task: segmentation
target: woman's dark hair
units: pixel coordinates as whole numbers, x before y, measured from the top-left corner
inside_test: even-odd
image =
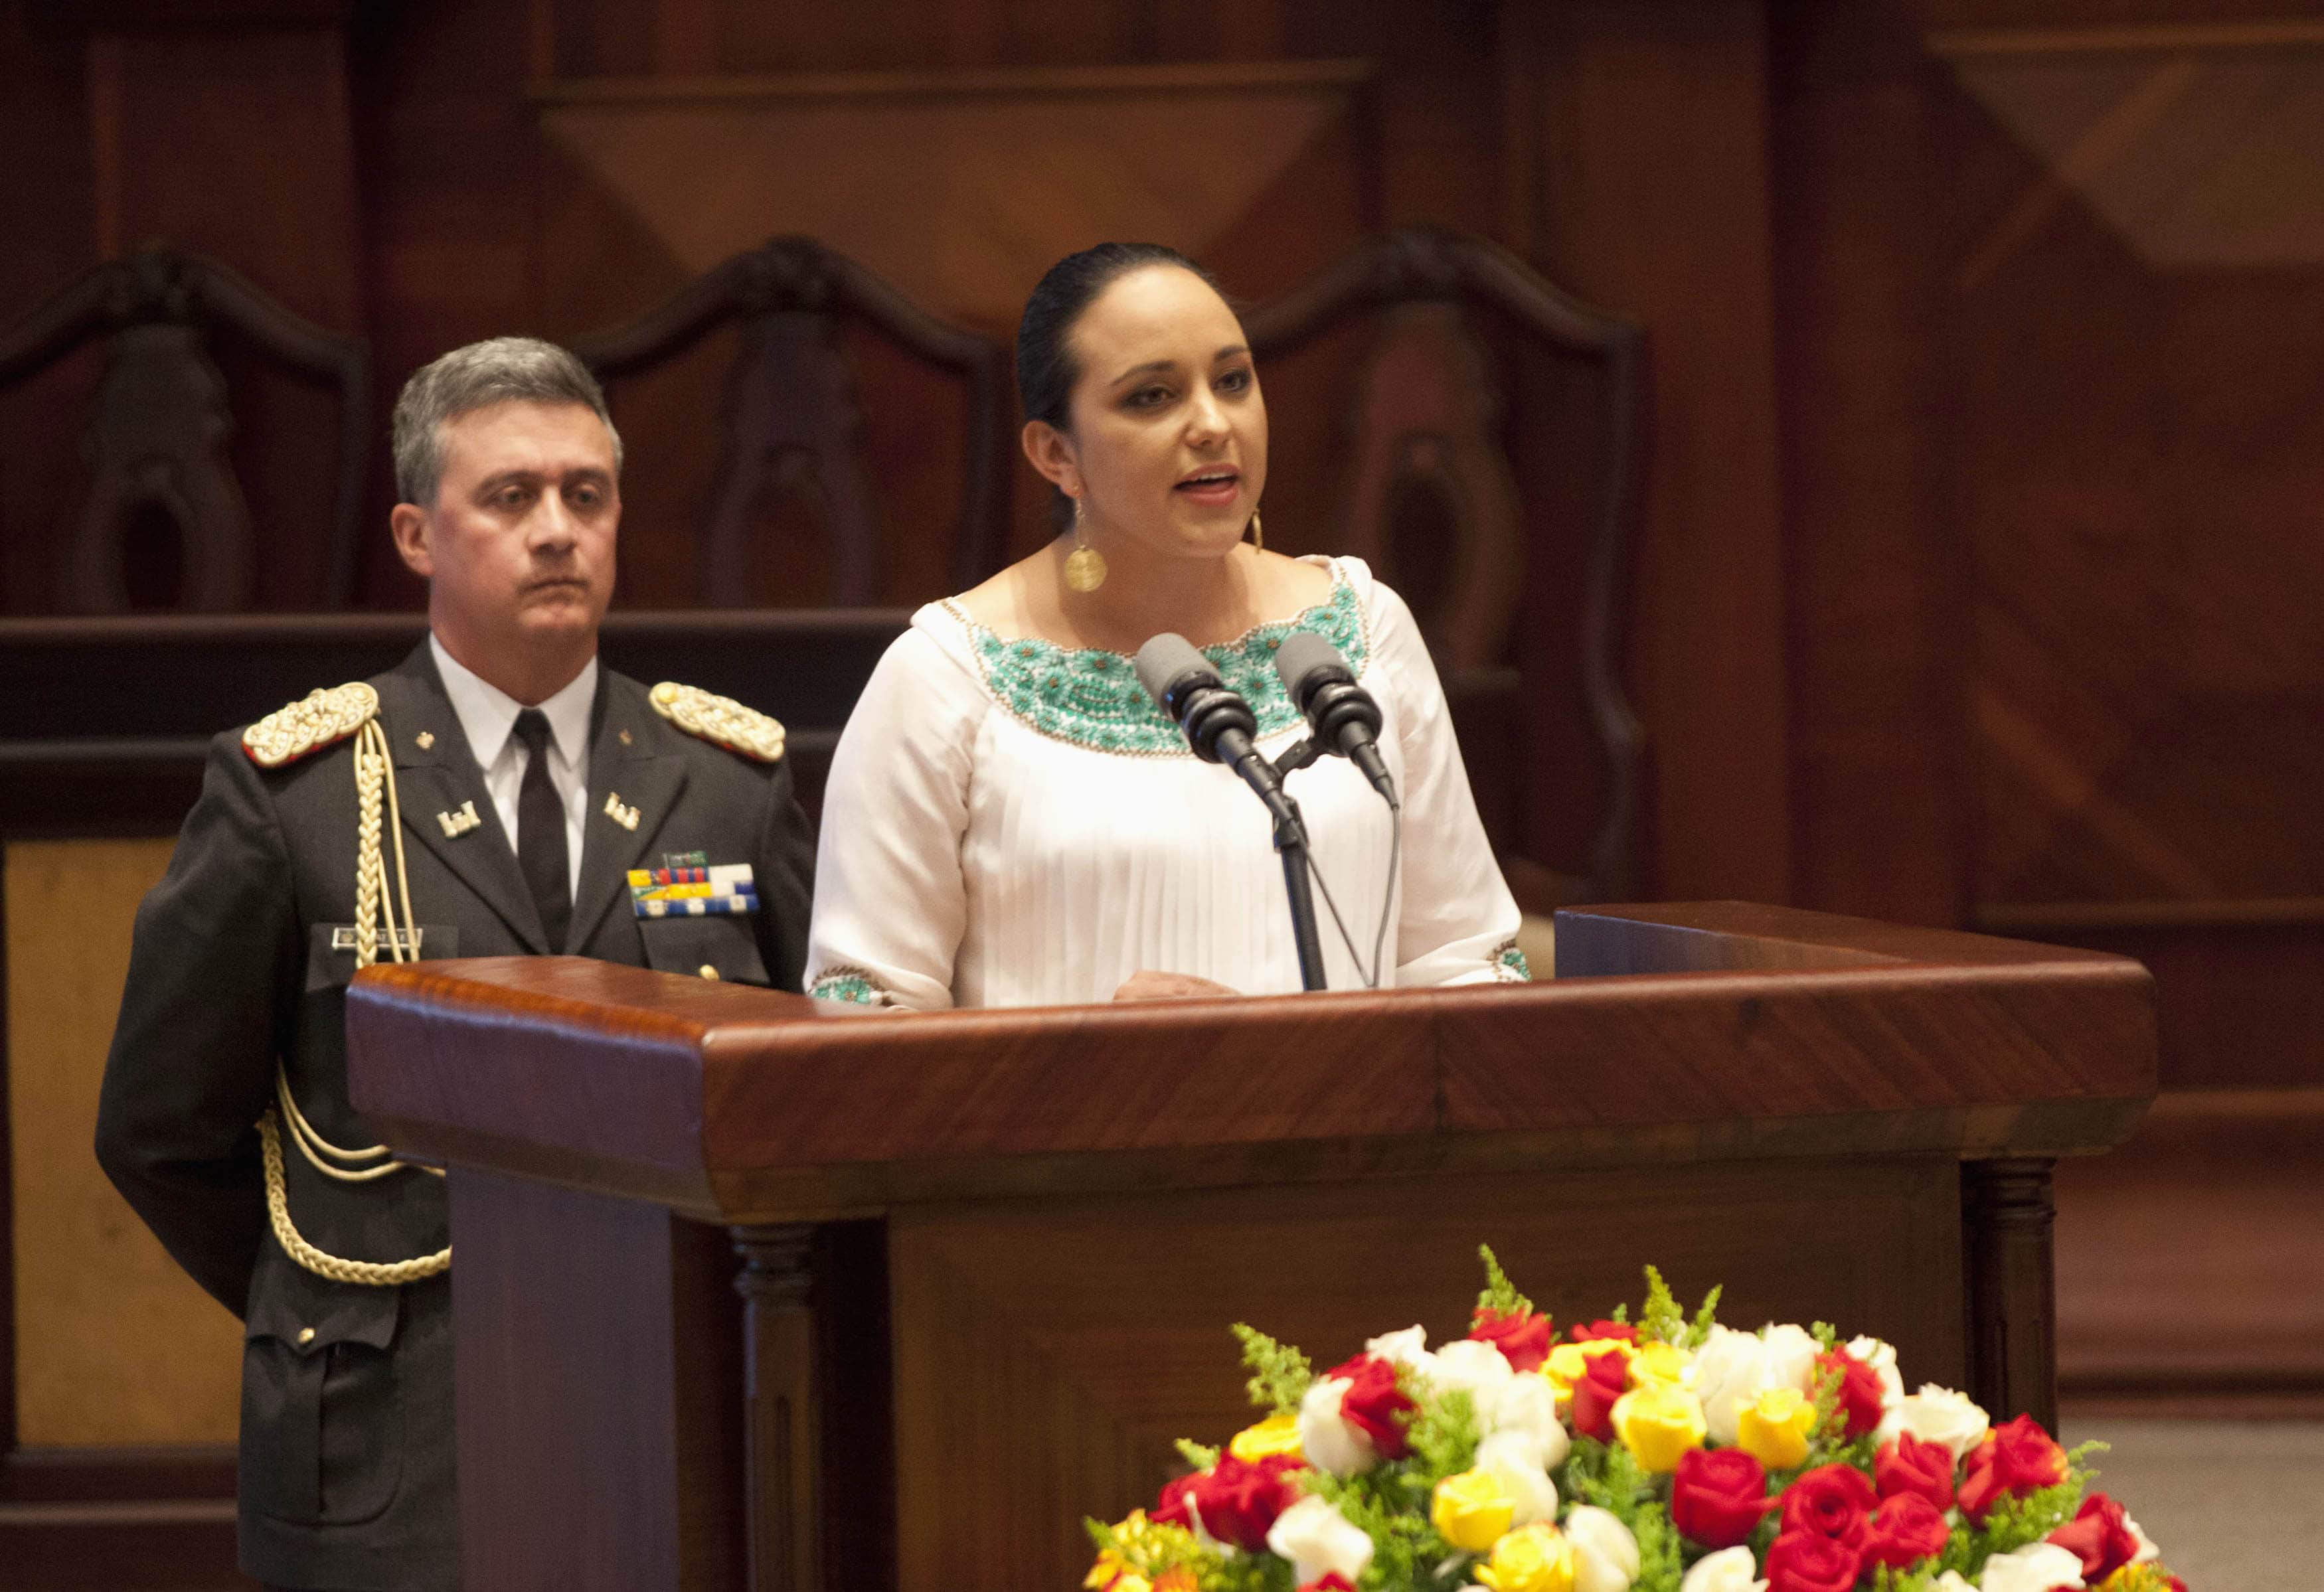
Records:
[[[1016,378],[1021,405],[1027,420],[1039,420],[1068,432],[1070,396],[1081,373],[1069,347],[1069,334],[1092,302],[1114,281],[1134,271],[1155,265],[1169,265],[1188,271],[1216,290],[1217,285],[1207,271],[1176,249],[1157,244],[1104,243],[1064,257],[1044,274],[1026,303],[1016,340]],[[1072,521],[1072,501],[1058,492],[1052,504],[1052,520],[1062,529]]]

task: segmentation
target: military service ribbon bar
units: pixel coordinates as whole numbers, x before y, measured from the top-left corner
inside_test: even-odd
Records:
[[[748,864],[704,865],[630,870],[627,878],[636,916],[642,918],[747,914],[756,912],[759,905],[752,867]]]

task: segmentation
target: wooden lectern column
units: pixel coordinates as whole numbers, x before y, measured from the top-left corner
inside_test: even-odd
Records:
[[[746,1262],[734,1284],[745,1302],[746,1490],[751,1592],[820,1592],[825,1584],[821,1523],[821,1429],[813,1301],[815,1229],[807,1223],[733,1228],[735,1249]]]
[[[2050,1432],[2057,1431],[2053,1255],[2052,1159],[2024,1157],[1965,1161],[1962,1167],[1963,1231],[1971,1394],[1997,1423],[2029,1413]]]

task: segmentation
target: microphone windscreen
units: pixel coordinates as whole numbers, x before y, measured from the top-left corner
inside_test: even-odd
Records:
[[[1339,671],[1335,677],[1353,681],[1354,674],[1339,650],[1326,639],[1310,630],[1295,630],[1286,636],[1274,654],[1274,664],[1288,697],[1304,710],[1303,688],[1318,669]]]
[[[1171,687],[1194,672],[1210,676],[1208,683],[1216,683],[1218,677],[1206,658],[1182,636],[1174,632],[1163,632],[1153,637],[1135,654],[1134,667],[1139,682],[1166,713],[1177,716],[1167,697]]]

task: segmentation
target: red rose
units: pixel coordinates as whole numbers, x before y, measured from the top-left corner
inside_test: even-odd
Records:
[[[1840,1373],[1840,1407],[1846,1416],[1845,1435],[1852,1439],[1874,1431],[1879,1425],[1883,1412],[1884,1386],[1878,1375],[1870,1366],[1842,1351],[1831,1350],[1817,1356],[1817,1385],[1820,1388],[1824,1376],[1834,1369]]]
[[[1874,1474],[1877,1491],[1885,1499],[1908,1494],[1922,1497],[1941,1514],[1954,1503],[1954,1460],[1950,1450],[1941,1443],[1924,1441],[1905,1431],[1879,1450],[1876,1458]]]
[[[1628,1359],[1620,1353],[1609,1352],[1588,1357],[1583,1375],[1572,1383],[1571,1425],[1575,1431],[1606,1443],[1615,1440],[1609,1412],[1626,1389],[1628,1376]]]
[[[1963,1479],[1957,1489],[1956,1501],[1966,1518],[1980,1527],[1996,1502],[2005,1495],[2018,1495],[2055,1485],[2066,1478],[2067,1464],[2063,1449],[2028,1415],[2022,1415],[1990,1432],[1967,1457]]]
[[[2074,1519],[2049,1534],[2047,1541],[2076,1553],[2082,1560],[2082,1578],[2093,1587],[2135,1559],[2139,1546],[2126,1522],[2122,1505],[2101,1492],[2086,1497]]]
[[[1536,1370],[1546,1361],[1552,1326],[1550,1316],[1529,1311],[1503,1312],[1481,1307],[1476,1311],[1469,1339],[1492,1344],[1500,1350],[1516,1372],[1524,1373]]]
[[[1827,1536],[1811,1532],[1786,1532],[1778,1536],[1768,1551],[1764,1567],[1769,1592],[1846,1592],[1854,1587],[1862,1569],[1861,1556],[1854,1548]]]
[[[1330,1571],[1318,1580],[1304,1584],[1298,1588],[1298,1592],[1356,1592],[1355,1586],[1338,1571]]]
[[[1943,1514],[1919,1494],[1902,1493],[1884,1500],[1869,1519],[1861,1547],[1866,1565],[1884,1565],[1901,1569],[1941,1553],[1950,1540],[1951,1531]]]
[[[1594,1322],[1572,1328],[1569,1334],[1570,1340],[1577,1343],[1594,1340],[1617,1340],[1636,1343],[1637,1335],[1635,1326],[1602,1319]]]
[[[1707,1548],[1726,1548],[1743,1543],[1774,1504],[1766,1495],[1766,1475],[1759,1461],[1740,1449],[1692,1449],[1682,1457],[1674,1474],[1670,1510],[1672,1522],[1685,1537]]]
[[[1871,1480],[1852,1466],[1832,1463],[1802,1473],[1779,1496],[1783,1534],[1809,1533],[1833,1539],[1855,1550],[1861,1546],[1868,1515],[1878,1500]]]
[[[1264,1547],[1268,1530],[1300,1494],[1288,1477],[1307,1468],[1304,1460],[1293,1455],[1270,1456],[1254,1464],[1223,1454],[1213,1469],[1173,1480],[1162,1488],[1159,1505],[1150,1517],[1154,1522],[1193,1528],[1198,1516],[1201,1528],[1216,1541],[1253,1551]]]
[[[1409,1451],[1405,1418],[1414,1408],[1413,1401],[1397,1388],[1393,1363],[1377,1356],[1360,1356],[1326,1373],[1327,1377],[1348,1377],[1351,1383],[1342,1398],[1342,1418],[1362,1431],[1383,1459],[1400,1459]]]
[[[1199,1473],[1174,1478],[1164,1485],[1159,1493],[1156,1508],[1149,1514],[1149,1519],[1157,1523],[1172,1525],[1191,1530],[1194,1523],[1191,1509],[1193,1490],[1199,1478]]]

